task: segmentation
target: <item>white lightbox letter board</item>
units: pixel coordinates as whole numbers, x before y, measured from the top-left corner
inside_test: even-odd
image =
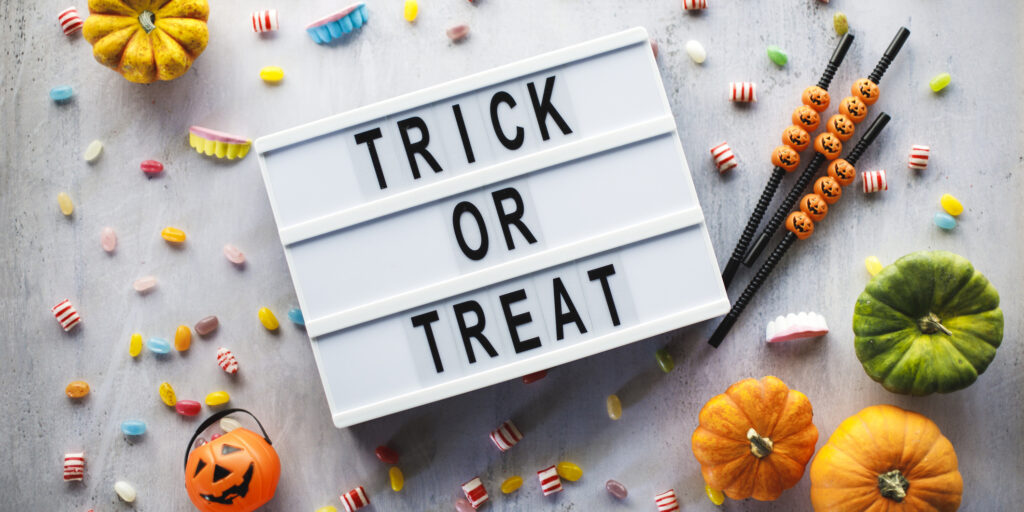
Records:
[[[646,30],[633,29],[487,71],[258,139],[255,148],[335,425],[344,427],[555,366],[726,313],[730,307]]]

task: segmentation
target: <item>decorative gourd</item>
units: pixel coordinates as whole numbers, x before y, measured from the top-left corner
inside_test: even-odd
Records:
[[[814,453],[818,432],[812,421],[813,414],[811,404],[805,395],[789,388],[779,378],[768,376],[760,380],[746,379],[730,386],[725,393],[714,397],[705,404],[699,414],[699,425],[692,437],[692,448],[706,482],[712,489],[721,489],[728,497],[738,500],[749,498],[765,501],[776,500],[783,491],[795,485],[802,477],[806,465]]]
[[[868,375],[892,392],[916,395],[952,392],[971,385],[990,364],[1003,337],[1003,314],[999,306],[999,294],[981,273],[977,272],[967,259],[947,251],[922,251],[906,255],[884,269],[870,281],[857,301],[853,319],[856,353]]]
[[[816,456],[810,468],[811,501],[815,511],[844,512],[860,512],[868,510],[950,512],[957,510],[961,502],[963,483],[954,449],[949,440],[943,436],[934,422],[922,415],[888,405],[878,405],[866,408],[842,422]]]
[[[207,22],[209,11],[207,0],[88,0],[90,15],[84,23],[83,36],[92,45],[95,59],[102,64],[119,72],[130,82],[149,83],[159,80],[172,80],[184,74],[206,47],[208,40]]]

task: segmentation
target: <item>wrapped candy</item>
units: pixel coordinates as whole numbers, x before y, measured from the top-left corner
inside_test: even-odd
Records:
[[[719,172],[723,173],[731,169],[736,167],[738,163],[734,153],[726,142],[722,142],[722,143],[710,149],[711,154],[714,159]]]
[[[732,82],[730,85],[730,93],[729,100],[735,102],[756,102],[756,84],[752,82]]]
[[[908,168],[922,170],[926,169],[928,164],[930,151],[929,146],[921,145],[913,145],[910,152],[908,164]]]
[[[887,190],[886,170],[878,170],[876,171],[870,171],[862,172],[861,175],[863,183],[863,189],[865,193],[872,193]]]

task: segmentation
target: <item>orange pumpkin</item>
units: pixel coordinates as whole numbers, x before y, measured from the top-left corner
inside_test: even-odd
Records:
[[[841,101],[839,108],[839,113],[849,118],[855,123],[859,123],[866,118],[868,111],[867,105],[861,100],[855,96],[848,96]]]
[[[788,172],[795,170],[798,167],[800,160],[799,154],[793,149],[785,145],[780,145],[773,150],[771,160],[774,165],[783,169]]]
[[[812,407],[806,395],[788,388],[779,378],[768,376],[760,380],[746,379],[730,386],[725,393],[714,397],[705,404],[699,414],[699,425],[692,437],[692,448],[706,482],[712,489],[721,489],[728,497],[738,500],[749,498],[765,501],[776,500],[783,491],[795,485],[802,477],[806,465],[813,454],[819,433],[812,422]]]
[[[814,233],[814,225],[809,215],[801,211],[794,211],[789,214],[785,223],[785,228],[796,235],[798,239],[803,240],[808,238]]]
[[[942,435],[937,425],[925,416],[888,405],[878,405],[866,408],[842,422],[814,459],[810,471],[812,505],[816,511],[845,512],[876,511],[928,511],[949,512],[957,510],[961,502],[963,483],[954,449],[949,440]]]

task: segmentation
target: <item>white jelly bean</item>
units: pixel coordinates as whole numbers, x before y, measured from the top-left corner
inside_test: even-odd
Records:
[[[699,41],[693,40],[689,40],[685,45],[685,49],[690,58],[696,63],[701,64],[706,60],[706,52],[704,47]]]
[[[127,503],[131,503],[134,502],[137,496],[137,492],[133,486],[127,482],[123,481],[117,481],[114,485],[114,490],[120,499]]]

